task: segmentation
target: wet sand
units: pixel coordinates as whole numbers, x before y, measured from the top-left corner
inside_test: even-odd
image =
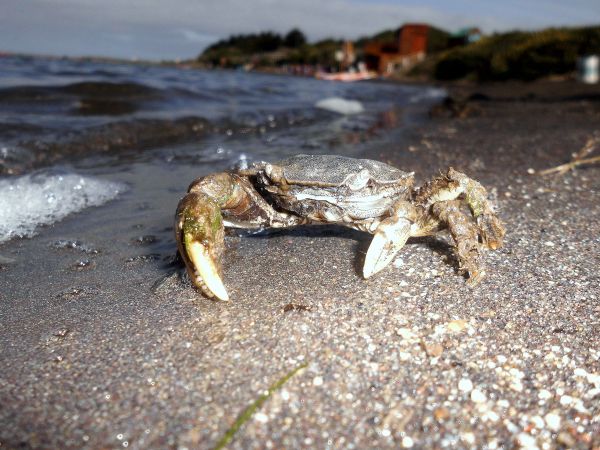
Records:
[[[307,365],[269,396],[233,436],[227,448],[370,448],[427,447],[492,448],[519,446],[595,448],[600,447],[600,165],[559,176],[541,177],[527,173],[567,162],[600,127],[599,88],[582,87],[571,83],[508,84],[482,87],[458,86],[449,88],[454,101],[436,109],[431,120],[409,132],[408,146],[390,143],[366,155],[416,172],[419,183],[450,165],[481,181],[493,194],[508,232],[504,248],[486,254],[488,277],[473,290],[458,273],[447,236],[411,240],[389,268],[366,282],[359,273],[370,236],[336,227],[307,228],[257,235],[229,236],[224,277],[233,301],[226,303],[206,300],[179,279],[170,227],[182,180],[172,178],[173,204],[153,204],[151,188],[144,196],[129,195],[111,204],[84,212],[46,229],[34,239],[14,241],[1,247],[0,272],[0,442],[3,448],[214,448],[241,413],[272,385],[299,366]],[[115,210],[129,212],[117,222],[110,219]],[[79,239],[83,245],[65,243],[64,239]]]

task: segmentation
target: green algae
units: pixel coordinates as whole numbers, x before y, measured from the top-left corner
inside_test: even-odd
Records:
[[[299,372],[303,369],[307,367],[308,363],[303,363],[286,374],[268,388],[266,392],[260,395],[253,403],[243,410],[231,426],[217,443],[214,448],[214,450],[219,450],[224,448],[228,444],[229,444],[239,430],[262,406],[271,396],[275,392],[282,388],[283,385]]]

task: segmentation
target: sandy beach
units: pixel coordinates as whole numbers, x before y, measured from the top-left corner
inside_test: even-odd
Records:
[[[566,162],[600,131],[600,87],[550,81],[532,84],[460,85],[447,87],[451,99],[433,110],[430,119],[410,130],[401,145],[390,140],[364,154],[416,173],[418,185],[451,165],[483,183],[491,193],[508,233],[503,248],[486,254],[487,278],[472,290],[459,273],[447,237],[411,239],[390,267],[366,282],[359,273],[371,236],[337,227],[315,227],[260,234],[231,234],[226,240],[225,279],[232,301],[209,301],[178,277],[181,267],[173,261],[172,215],[181,192],[181,180],[168,173],[173,202],[154,205],[150,179],[146,196],[116,200],[131,213],[125,218],[111,218],[111,204],[84,211],[48,228],[37,238],[12,241],[2,246],[0,264],[0,448],[213,448],[221,442],[231,449],[276,448],[600,448],[600,165],[580,168],[561,176],[538,176],[538,171]],[[290,377],[263,397],[264,402],[227,434],[248,407],[286,375]],[[149,211],[165,219],[150,225],[144,220]],[[106,225],[89,228],[105,215]]]

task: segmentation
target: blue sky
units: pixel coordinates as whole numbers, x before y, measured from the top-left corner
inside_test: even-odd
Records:
[[[311,41],[327,37],[353,38],[374,33],[388,28],[396,28],[406,22],[427,22],[450,31],[466,26],[478,26],[486,32],[520,29],[532,30],[552,26],[564,26],[600,24],[600,0],[457,0],[449,1],[433,0],[409,1],[387,0],[218,0],[214,1],[194,0],[0,0],[0,51],[6,51],[62,55],[93,55],[131,58],[168,59],[195,57],[206,46],[233,33],[244,33],[271,30],[283,33],[294,27],[300,27]]]

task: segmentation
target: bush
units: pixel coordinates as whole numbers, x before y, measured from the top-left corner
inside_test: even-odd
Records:
[[[513,32],[489,36],[465,47],[455,48],[441,54],[434,70],[434,77],[441,80],[471,79],[482,81],[514,79],[525,80],[533,80],[544,76],[565,74],[575,70],[577,57],[584,54],[600,53],[600,27],[588,27],[572,29],[550,29],[538,32],[527,33],[523,32]]]

